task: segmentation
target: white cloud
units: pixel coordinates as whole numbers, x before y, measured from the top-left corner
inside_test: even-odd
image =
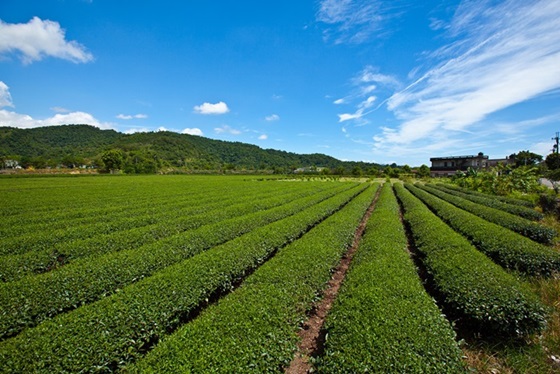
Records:
[[[327,28],[324,33],[324,39],[328,41],[334,37],[336,44],[345,43],[345,42],[358,44],[370,40],[373,36],[381,31],[384,21],[389,15],[382,1],[378,0],[322,0],[316,17],[318,21],[330,25],[334,25],[336,28]]]
[[[447,32],[455,40],[431,54],[430,58],[442,60],[406,88],[394,94],[388,101],[388,107],[402,123],[397,128],[383,131],[375,137],[380,147],[395,145],[406,145],[423,140],[446,142],[458,134],[462,134],[491,114],[511,106],[560,88],[560,30],[558,23],[560,8],[556,0],[543,0],[528,2],[517,0],[507,0],[493,7],[484,6],[491,2],[465,1],[457,10]]]
[[[9,91],[9,88],[4,82],[0,81],[0,108],[7,107],[13,107],[13,105],[11,95]]]
[[[337,105],[340,105],[345,103],[346,102],[344,98],[340,98],[340,99],[335,100],[333,103]]]
[[[267,116],[266,115],[265,120],[270,122],[273,121],[277,121],[281,118],[276,114],[272,114],[272,115]]]
[[[30,116],[25,114],[21,114],[4,110],[0,110],[0,126],[8,126],[22,128],[30,128],[70,124],[88,124],[103,129],[113,129],[114,125],[106,122],[102,122],[98,120],[90,114],[85,112],[73,112],[65,114],[57,114],[52,117],[40,120],[41,119],[35,119]]]
[[[92,54],[88,52],[84,46],[75,41],[69,41],[65,40],[65,30],[61,28],[59,23],[34,17],[27,24],[12,24],[6,23],[0,20],[0,54],[5,54],[16,53],[24,64],[29,64],[35,61],[39,61],[46,56],[50,56],[67,60],[77,63],[83,63],[93,60]]]
[[[202,136],[204,135],[201,129],[197,128],[186,128],[181,131],[182,134],[186,134],[193,135]]]
[[[116,118],[124,120],[137,119],[145,119],[149,117],[145,114],[141,114],[129,115],[120,114],[116,116]]]
[[[219,101],[221,102],[219,102],[215,104],[208,103],[206,102],[200,105],[194,107],[194,109],[195,113],[207,115],[217,115],[224,114],[229,112],[229,108],[225,102]]]
[[[346,113],[344,114],[339,114],[339,122],[344,122],[344,121],[360,119],[365,115],[369,113],[370,112],[366,112],[366,110],[371,108],[376,100],[376,96],[369,96],[366,100],[362,101],[358,106],[358,108],[355,113],[351,114]]]
[[[268,138],[269,137],[265,134],[263,134],[259,136],[258,139],[261,140],[267,140]]]
[[[220,134],[225,133],[233,135],[237,135],[241,134],[241,131],[230,127],[231,126],[225,125],[224,126],[216,128],[213,130],[218,134]]]

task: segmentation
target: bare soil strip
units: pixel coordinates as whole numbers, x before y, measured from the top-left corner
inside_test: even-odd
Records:
[[[325,333],[322,329],[325,319],[337,296],[341,285],[345,277],[351,262],[358,248],[367,223],[374,209],[380,193],[381,186],[377,191],[372,203],[364,215],[360,224],[356,230],[352,245],[343,256],[339,264],[334,270],[332,277],[324,291],[322,299],[313,306],[308,316],[308,320],[304,322],[301,329],[298,333],[301,339],[298,349],[290,365],[284,373],[291,374],[302,374],[311,372],[312,366],[309,360],[310,357],[320,355],[324,349]]]

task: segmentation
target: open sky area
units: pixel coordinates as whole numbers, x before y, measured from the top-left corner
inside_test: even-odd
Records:
[[[0,0],[0,125],[25,128],[64,124],[89,124],[126,133],[167,130],[300,153],[325,153],[339,159],[416,166],[429,163],[429,157],[483,153],[498,159],[525,149],[545,156],[551,152],[554,134],[560,130],[560,5],[559,0],[432,0],[325,0],[217,1],[43,0]]]

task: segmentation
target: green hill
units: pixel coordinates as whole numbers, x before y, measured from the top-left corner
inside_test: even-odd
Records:
[[[215,140],[203,137],[165,131],[144,133],[126,134],[110,130],[104,130],[88,125],[63,125],[25,129],[0,126],[0,159],[5,160],[15,160],[23,167],[32,166],[36,168],[63,166],[70,167],[86,166],[104,168],[103,155],[110,150],[117,150],[122,157],[122,168],[127,172],[153,172],[160,169],[197,170],[273,170],[277,172],[289,172],[297,168],[314,167],[349,172],[358,167],[365,171],[372,168],[378,169],[378,165],[364,162],[344,162],[323,154],[300,154],[270,149],[263,149],[257,146],[244,143]]]

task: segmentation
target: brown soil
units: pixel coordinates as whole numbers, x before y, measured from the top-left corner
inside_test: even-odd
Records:
[[[381,189],[380,187],[372,203],[366,212],[356,231],[352,245],[343,256],[339,264],[334,270],[334,272],[324,291],[322,299],[313,306],[307,320],[303,324],[302,328],[298,334],[301,340],[294,358],[285,372],[288,374],[301,374],[311,372],[312,366],[308,358],[314,356],[321,354],[324,348],[325,334],[322,328],[326,317],[332,305],[338,294],[341,285],[345,277],[351,262],[357,250],[367,223],[373,211]]]

